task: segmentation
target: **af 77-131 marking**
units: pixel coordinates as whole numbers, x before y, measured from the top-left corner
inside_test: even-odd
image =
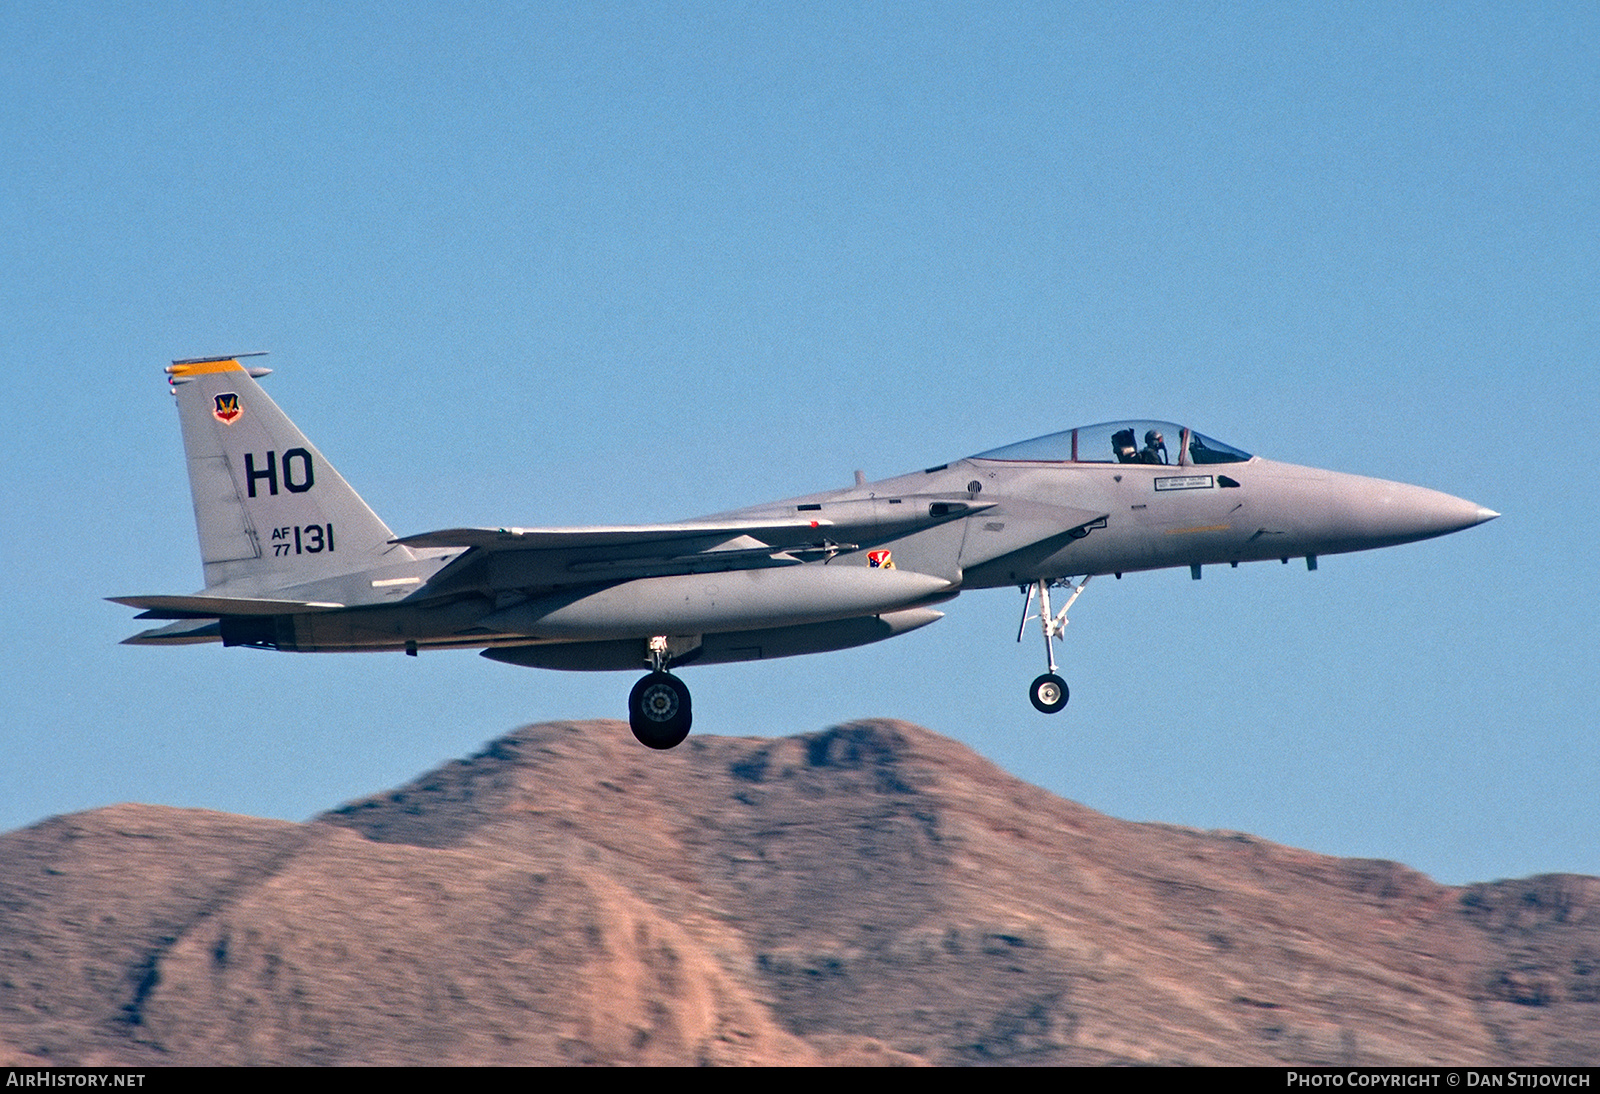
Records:
[[[1455,532],[1499,515],[1471,502],[1420,487],[1272,462],[1171,423],[1129,421],[1072,429],[886,480],[820,493],[677,523],[567,528],[457,528],[397,538],[255,382],[269,369],[247,368],[237,356],[176,361],[167,371],[181,419],[206,585],[195,595],[111,598],[170,624],[128,638],[134,644],[208,643],[305,652],[482,648],[483,656],[508,664],[570,670],[648,670],[629,696],[630,723],[640,742],[657,749],[678,745],[691,728],[690,694],[672,670],[682,665],[765,659],[848,648],[903,634],[942,617],[932,606],[969,589],[1015,586],[1026,591],[1022,624],[1038,619],[1048,668],[1029,688],[1034,707],[1053,714],[1068,702],[1052,649],[1071,605],[1094,575],[1187,566],[1196,578],[1204,565],[1300,557],[1313,569],[1318,556],[1394,545]],[[1069,595],[1058,612],[1051,606],[1050,589],[1064,587]]]

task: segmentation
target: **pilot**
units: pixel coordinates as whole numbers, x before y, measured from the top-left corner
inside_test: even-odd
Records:
[[[1162,432],[1151,428],[1144,436],[1145,445],[1140,454],[1140,462],[1151,464],[1164,464],[1168,463],[1167,452]]]

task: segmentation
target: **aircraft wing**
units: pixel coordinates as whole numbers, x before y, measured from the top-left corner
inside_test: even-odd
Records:
[[[796,565],[855,547],[829,538],[832,521],[724,520],[650,525],[630,525],[563,528],[454,528],[405,537],[393,542],[412,548],[469,548],[428,580],[408,599],[420,599],[474,590],[526,589],[725,570]]]
[[[770,521],[684,522],[668,524],[603,526],[560,528],[454,528],[404,537],[392,541],[406,547],[474,547],[492,550],[566,549],[639,546],[697,539],[727,539],[748,535],[774,548],[817,541],[832,521],[816,520],[775,523]]]

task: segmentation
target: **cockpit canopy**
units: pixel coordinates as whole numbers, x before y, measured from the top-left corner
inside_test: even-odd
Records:
[[[1173,423],[1135,420],[1096,424],[1036,438],[978,454],[973,459],[1019,462],[1128,463],[1185,466],[1244,462],[1252,458],[1250,454]]]

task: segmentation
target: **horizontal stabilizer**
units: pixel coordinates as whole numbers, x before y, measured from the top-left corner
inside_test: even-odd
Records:
[[[180,645],[221,642],[220,622],[214,619],[195,619],[191,618],[172,623],[167,626],[143,631],[124,640],[122,644],[133,645]]]
[[[185,596],[158,595],[153,596],[113,597],[107,599],[115,603],[146,610],[145,618],[189,619],[196,618],[219,618],[225,616],[261,616],[284,615],[333,610],[346,606],[339,603],[275,599],[222,597],[197,595]]]

